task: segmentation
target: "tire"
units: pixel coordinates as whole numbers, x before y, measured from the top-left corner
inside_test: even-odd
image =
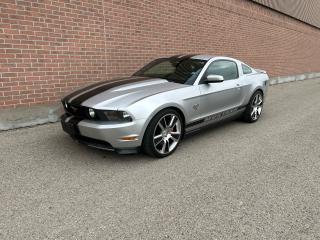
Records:
[[[150,156],[158,158],[166,157],[172,154],[176,150],[178,146],[181,141],[183,134],[183,122],[181,117],[179,113],[173,109],[164,109],[157,114],[150,122],[148,126],[144,135],[142,146],[143,151]]]
[[[259,90],[255,92],[250,99],[242,118],[245,122],[252,123],[258,121],[262,113],[264,100],[263,95],[263,93]]]

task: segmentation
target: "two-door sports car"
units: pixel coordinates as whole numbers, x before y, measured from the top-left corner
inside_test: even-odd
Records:
[[[246,121],[251,123],[258,120],[262,112],[263,105],[269,82],[269,78],[265,71],[254,69],[242,62],[233,58],[202,55],[183,55],[157,59],[148,64],[130,77],[97,83],[76,91],[61,99],[66,113],[61,118],[62,128],[75,139],[82,143],[95,148],[107,150],[113,150],[123,154],[135,153],[141,149],[146,153],[152,156],[161,158],[169,155],[175,151],[185,134],[200,128],[227,118],[241,117]]]

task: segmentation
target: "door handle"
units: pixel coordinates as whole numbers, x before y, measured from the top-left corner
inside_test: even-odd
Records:
[[[240,84],[236,84],[237,89],[240,90],[241,88]]]

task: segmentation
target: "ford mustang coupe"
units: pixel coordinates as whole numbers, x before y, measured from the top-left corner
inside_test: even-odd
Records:
[[[95,148],[106,150],[111,150],[124,154],[134,153],[141,149],[151,156],[160,158],[168,156],[176,150],[183,137],[187,133],[228,118],[240,117],[245,121],[251,123],[256,122],[261,115],[265,96],[269,85],[269,78],[265,71],[255,69],[240,61],[232,58],[202,55],[183,55],[157,59],[148,64],[130,77],[97,83],[76,91],[62,99],[65,113],[61,118],[63,130],[82,143]]]

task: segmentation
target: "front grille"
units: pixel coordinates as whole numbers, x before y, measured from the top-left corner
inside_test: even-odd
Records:
[[[80,106],[68,105],[67,109],[65,106],[66,113],[67,112],[72,115],[80,118],[86,119],[90,119],[89,115],[88,114],[88,108],[83,106]]]
[[[95,120],[107,121],[107,120],[103,112],[95,109],[96,116],[94,118],[90,117],[89,112],[89,107],[72,105],[73,104],[68,104],[66,108],[66,106],[64,102],[62,102],[64,108],[67,114],[83,119],[92,120],[94,121]]]
[[[107,110],[101,110],[93,109],[95,113],[95,117],[93,118],[89,115],[89,111],[90,107],[74,105],[74,104],[67,103],[63,100],[62,99],[62,104],[66,113],[71,116],[74,116],[79,118],[83,120],[100,121],[112,121],[110,120],[109,120],[105,113],[105,111],[109,111]],[[129,120],[132,121],[132,120],[133,119]]]

